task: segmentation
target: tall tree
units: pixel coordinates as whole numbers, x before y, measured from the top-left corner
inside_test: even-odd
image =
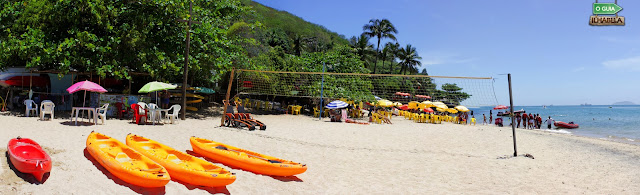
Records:
[[[419,73],[423,75],[428,75],[428,73],[426,69],[427,68],[423,68],[421,72]]]
[[[296,35],[293,40],[293,47],[292,45],[293,52],[296,56],[300,56],[302,52],[306,47],[306,45],[304,42],[305,38],[300,35]]]
[[[113,76],[120,78],[130,78],[128,72],[149,72],[153,78],[166,78],[171,81],[181,80],[184,61],[190,59],[190,71],[198,74],[190,76],[196,81],[207,81],[217,80],[221,74],[213,75],[210,70],[215,70],[222,74],[231,69],[232,65],[246,62],[243,50],[237,43],[241,42],[240,38],[227,35],[226,31],[234,20],[249,9],[236,0],[219,1],[205,0],[193,4],[194,16],[188,14],[189,0],[162,1],[87,1],[63,0],[59,1],[21,0],[0,1],[0,67],[23,66],[48,70],[53,69],[64,73],[74,70],[85,72],[93,72],[102,77]],[[184,24],[176,21],[187,19],[193,17],[203,25],[194,25],[191,31],[191,56],[187,59],[182,55],[185,48],[184,40],[186,33]]]
[[[405,48],[400,49],[398,58],[400,59],[400,64],[402,68],[401,71],[405,75],[407,70],[416,69],[421,63],[420,59],[422,59],[418,54],[416,50],[416,48],[409,44],[407,44]]]
[[[374,62],[374,66],[373,73],[376,74],[376,69],[378,57],[378,53],[380,53],[379,44],[380,46],[381,39],[386,38],[393,39],[395,42],[396,38],[394,34],[397,34],[398,32],[391,22],[386,19],[379,20],[381,19],[371,19],[368,24],[363,25],[364,34],[370,37],[376,37],[377,39],[376,57]]]
[[[389,74],[393,74],[393,69],[394,63],[398,55],[398,54],[400,47],[399,43],[397,42],[393,43],[389,43],[385,44],[385,49],[388,47],[389,52],[387,58],[388,56],[391,60],[391,62],[389,66]],[[384,64],[383,62],[383,66],[384,68]]]
[[[376,52],[374,51],[373,50],[373,46],[370,42],[370,38],[363,34],[358,37],[354,36],[350,38],[349,42],[350,46],[356,50],[356,52],[362,61],[368,64],[371,55],[372,55]]]

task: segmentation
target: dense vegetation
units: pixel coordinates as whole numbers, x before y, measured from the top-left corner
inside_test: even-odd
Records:
[[[130,72],[149,72],[154,79],[170,82],[181,82],[185,47],[186,25],[178,20],[192,19],[202,23],[192,25],[191,51],[189,74],[195,85],[211,86],[217,82],[224,82],[232,68],[287,71],[321,72],[323,63],[328,65],[327,72],[394,74],[419,74],[417,69],[421,64],[417,49],[409,44],[403,46],[398,43],[395,36],[398,32],[390,21],[385,19],[373,19],[362,26],[363,34],[348,39],[321,26],[307,22],[284,11],[279,11],[248,0],[208,0],[194,1],[192,16],[188,14],[190,0],[107,1],[103,0],[9,0],[0,2],[0,68],[25,66],[46,70],[93,72],[102,77],[131,78]],[[397,78],[374,80],[361,79],[357,83],[363,87],[354,86],[340,89],[338,95],[360,94],[356,90],[385,88],[390,91],[403,91],[441,97],[452,96],[469,98],[458,89],[450,87],[439,91],[429,78]],[[363,94],[351,97],[357,99],[371,99],[370,95]],[[315,91],[314,85],[309,85],[309,91]],[[283,87],[274,82],[272,88]],[[347,81],[335,81],[335,83],[350,83]],[[428,74],[424,68],[420,74]],[[386,39],[394,42],[383,43]],[[327,93],[335,93],[330,88]]]

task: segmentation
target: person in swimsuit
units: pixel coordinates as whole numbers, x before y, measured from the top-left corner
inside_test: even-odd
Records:
[[[171,94],[166,90],[165,89],[161,95],[161,107],[164,109],[168,109],[170,102],[170,100]]]

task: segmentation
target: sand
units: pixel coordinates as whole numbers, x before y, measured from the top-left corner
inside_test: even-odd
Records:
[[[54,161],[54,168],[44,184],[33,183],[34,179],[10,169],[6,155],[6,145],[0,145],[1,158],[0,165],[0,194],[137,194],[202,194],[215,193],[238,194],[366,194],[533,194],[583,193],[590,194],[637,194],[640,190],[640,146],[572,135],[536,130],[517,129],[518,157],[512,157],[513,148],[510,128],[480,125],[472,126],[449,124],[419,124],[400,118],[393,118],[393,125],[365,125],[327,122],[303,115],[257,115],[256,118],[268,124],[267,131],[250,131],[219,126],[220,118],[189,119],[174,125],[141,126],[132,124],[127,120],[109,119],[106,125],[70,126],[68,120],[39,121],[35,118],[0,115],[0,143],[6,143],[12,138],[19,136],[31,138],[43,145]],[[182,151],[191,150],[188,137],[197,136],[262,153],[307,164],[308,171],[295,177],[270,177],[236,169],[229,169],[238,175],[236,182],[223,188],[208,188],[194,186],[173,180],[164,188],[148,189],[130,185],[116,178],[98,164],[85,150],[86,137],[92,131],[97,131],[123,141],[129,132],[153,139]],[[523,154],[531,154],[535,159],[527,158]]]

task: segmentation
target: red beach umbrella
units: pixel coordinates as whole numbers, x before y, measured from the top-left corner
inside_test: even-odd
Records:
[[[435,112],[434,111],[434,110],[430,108],[426,108],[425,107],[424,112],[431,113]]]
[[[405,111],[408,110],[409,110],[408,105],[403,105],[398,108]]]
[[[495,107],[492,109],[497,110],[508,109],[508,107],[503,105],[499,105]]]
[[[409,93],[397,92],[396,91],[395,95],[404,96],[410,96],[410,94]]]

